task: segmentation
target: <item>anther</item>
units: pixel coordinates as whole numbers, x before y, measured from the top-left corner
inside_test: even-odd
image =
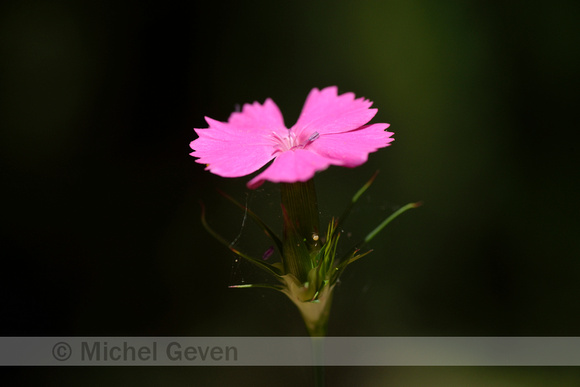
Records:
[[[315,140],[320,136],[318,132],[314,132],[313,135],[312,133],[308,139],[308,142],[311,142]]]

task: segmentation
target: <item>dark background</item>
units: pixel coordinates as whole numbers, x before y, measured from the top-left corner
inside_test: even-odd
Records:
[[[334,85],[372,100],[379,111],[373,122],[389,122],[396,139],[392,146],[371,155],[369,162],[353,170],[335,167],[315,176],[324,223],[340,213],[354,192],[378,169],[381,175],[345,224],[345,250],[399,206],[422,199],[426,205],[403,215],[372,243],[373,253],[349,268],[337,290],[329,327],[332,336],[580,336],[580,264],[578,178],[579,3],[572,1],[532,2],[516,1],[339,1],[192,2],[179,6],[163,2],[85,2],[49,1],[5,2],[0,7],[0,133],[2,194],[1,336],[269,336],[306,334],[297,311],[281,294],[266,290],[229,290],[227,285],[263,278],[249,266],[235,263],[232,255],[201,228],[199,199],[205,201],[209,222],[230,241],[239,236],[238,247],[258,256],[269,244],[248,221],[242,228],[243,214],[215,192],[218,187],[244,202],[279,229],[280,219],[277,188],[272,182],[251,193],[244,187],[249,178],[225,179],[210,174],[188,154],[194,127],[206,127],[205,115],[225,122],[236,105],[273,98],[283,112],[288,127],[294,123],[310,88]],[[310,368],[149,368],[15,369],[7,377],[21,384],[69,385],[286,386],[311,383]],[[328,369],[329,385],[579,385],[580,374],[575,368],[344,368]]]

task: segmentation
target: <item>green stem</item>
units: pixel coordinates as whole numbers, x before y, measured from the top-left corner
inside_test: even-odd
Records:
[[[316,365],[314,367],[315,387],[324,387],[325,383],[325,376],[324,355],[324,337],[311,337],[311,344],[313,359]]]
[[[289,184],[285,183],[280,184],[282,210],[284,214],[283,245],[283,264],[285,273],[292,274],[297,282],[293,288],[312,287],[319,288],[318,280],[310,278],[311,270],[317,266],[316,258],[319,254],[322,242],[319,232],[319,215],[316,194],[313,179],[308,181]],[[291,287],[287,289],[286,293],[299,309],[312,340],[312,347],[314,359],[318,361],[323,359],[323,343],[322,339],[326,334],[332,299],[333,285],[325,285],[314,301],[308,301],[296,296]],[[315,387],[324,387],[324,365],[314,365]]]
[[[325,367],[323,366],[315,366],[315,387],[324,387],[325,383],[325,374],[324,376]]]

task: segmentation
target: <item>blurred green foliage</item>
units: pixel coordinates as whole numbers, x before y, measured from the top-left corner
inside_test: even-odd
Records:
[[[216,186],[248,204],[275,227],[281,227],[277,188],[271,184],[249,193],[244,179],[223,179],[209,174],[188,155],[194,127],[205,127],[204,115],[225,121],[237,104],[274,98],[291,126],[310,88],[333,85],[371,99],[379,110],[374,122],[390,122],[396,142],[371,156],[367,164],[354,170],[331,168],[316,177],[323,222],[342,212],[352,194],[379,168],[381,175],[345,225],[345,241],[361,238],[394,209],[410,201],[424,200],[424,206],[399,218],[371,245],[375,252],[351,267],[337,291],[329,328],[329,335],[375,336],[484,335],[580,335],[580,252],[579,235],[577,101],[580,61],[580,8],[577,2],[391,1],[191,2],[178,5],[159,2],[81,2],[55,1],[4,2],[0,7],[0,141],[4,202],[2,232],[6,266],[2,273],[2,335],[186,335],[199,336],[304,335],[299,315],[291,304],[276,292],[228,290],[227,285],[257,275],[253,269],[239,262],[200,227],[198,199],[206,203],[209,221],[225,235],[259,254],[270,246],[252,225],[242,224],[243,214],[215,193]],[[333,370],[328,378],[356,385],[447,385],[515,385],[578,385],[578,372],[523,369],[498,370],[352,369]],[[208,385],[271,385],[277,369],[148,371],[139,384]],[[93,371],[57,370],[33,372],[31,378],[52,375],[58,385],[87,379]],[[125,370],[102,374],[105,381],[135,382],[135,371]],[[301,376],[308,383],[309,369]]]

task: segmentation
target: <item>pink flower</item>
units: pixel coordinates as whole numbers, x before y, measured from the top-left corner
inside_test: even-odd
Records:
[[[205,117],[209,129],[194,129],[199,137],[189,144],[194,151],[191,155],[198,158],[196,162],[207,165],[207,169],[213,173],[223,177],[238,177],[251,174],[273,160],[272,164],[248,183],[249,188],[257,188],[265,181],[290,183],[307,181],[313,177],[316,171],[321,171],[332,165],[355,167],[367,161],[369,153],[390,145],[394,133],[385,131],[390,125],[385,123],[367,124],[378,111],[371,108],[372,102],[362,98],[355,99],[354,93],[338,94],[337,87],[333,86],[319,90],[315,88],[309,93],[298,121],[290,129],[286,128],[280,111],[272,99],[267,99],[262,105],[257,102],[244,105],[242,112],[233,112],[227,123],[218,121]]]

